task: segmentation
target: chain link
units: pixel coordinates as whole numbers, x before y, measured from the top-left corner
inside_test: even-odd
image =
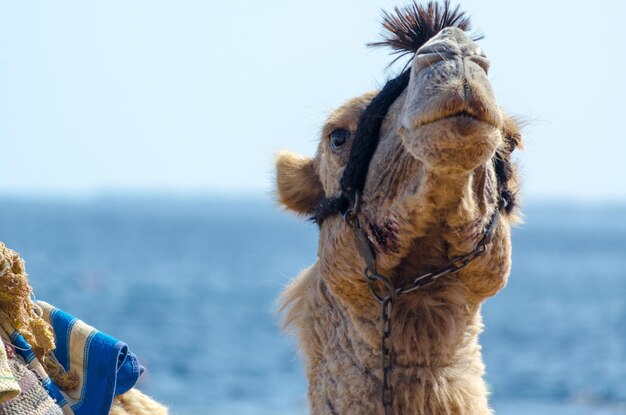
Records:
[[[391,336],[392,332],[392,320],[391,316],[393,300],[390,296],[383,301],[381,309],[381,318],[383,325],[381,340],[381,354],[383,374],[382,394],[381,398],[385,413],[385,415],[391,415],[393,412],[393,383],[391,378],[393,369],[393,346]]]
[[[358,249],[366,264],[364,275],[368,286],[373,296],[381,305],[381,359],[383,375],[381,393],[381,399],[385,415],[393,415],[393,387],[392,376],[394,360],[392,337],[392,307],[398,295],[408,294],[433,283],[438,279],[446,275],[458,272],[477,258],[485,254],[499,220],[499,212],[497,208],[483,232],[483,236],[474,249],[466,254],[451,259],[441,271],[426,273],[415,278],[409,283],[396,288],[389,278],[379,274],[376,269],[375,262],[375,254],[367,236],[361,226],[357,216],[359,201],[358,197],[354,208],[345,214],[346,222],[354,228]]]

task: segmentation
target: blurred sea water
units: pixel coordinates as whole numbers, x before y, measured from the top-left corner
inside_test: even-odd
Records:
[[[284,213],[265,200],[228,198],[111,197],[80,200],[61,200],[0,197],[0,240],[23,255],[38,298],[48,301],[96,327],[127,342],[148,369],[139,387],[170,406],[177,415],[270,415],[307,413],[305,378],[293,339],[280,333],[274,300],[290,279],[316,259],[316,226]],[[484,304],[485,331],[481,339],[493,405],[498,414],[612,415],[626,413],[626,205],[599,206],[554,203],[529,205],[525,210],[525,223],[513,230],[514,264],[508,287]]]

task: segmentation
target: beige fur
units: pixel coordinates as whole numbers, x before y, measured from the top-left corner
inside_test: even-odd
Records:
[[[277,163],[277,184],[279,200],[289,209],[295,212],[303,214],[310,214],[314,209],[317,204],[323,197],[323,193],[314,162],[312,160],[298,156],[292,153],[285,152],[278,154]]]
[[[486,75],[487,64],[476,57],[477,46],[459,29],[446,29],[422,47],[441,52],[441,59],[414,60],[409,86],[390,108],[381,131],[379,146],[371,162],[364,191],[360,220],[377,254],[378,271],[400,285],[421,274],[441,269],[450,259],[475,247],[499,200],[493,157],[521,141],[516,122],[498,108]],[[511,263],[510,225],[515,216],[506,214],[499,224],[487,253],[459,272],[411,294],[400,297],[393,307],[393,341],[396,355],[393,376],[396,415],[490,414],[478,336],[483,329],[480,307],[483,301],[505,286]],[[364,261],[357,250],[353,231],[340,216],[331,216],[321,226],[317,262],[295,279],[282,295],[285,326],[297,335],[306,361],[312,415],[382,414],[380,395],[382,373],[380,359],[380,306],[372,297],[363,278]],[[317,182],[327,197],[339,194],[339,182],[350,151],[351,139],[340,150],[329,147],[329,133],[337,128],[348,129],[353,137],[360,114],[375,94],[370,93],[346,103],[328,118],[315,158],[308,159],[284,153],[279,156],[277,176],[280,200],[286,207],[303,214],[300,201],[308,198],[294,189],[316,195],[308,200],[319,199]],[[517,178],[512,177],[508,187],[517,189]],[[301,178],[314,173],[316,178]]]
[[[158,403],[143,393],[136,389],[131,389],[130,391],[115,398],[109,415],[167,415],[168,411],[166,407]]]

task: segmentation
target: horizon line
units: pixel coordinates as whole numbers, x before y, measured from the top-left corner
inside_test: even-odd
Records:
[[[151,189],[129,190],[117,189],[90,191],[70,191],[66,192],[52,191],[0,191],[0,200],[19,200],[84,202],[121,199],[132,200],[170,199],[174,201],[217,199],[239,200],[252,199],[276,201],[275,190],[270,190],[237,188],[239,189],[205,189],[199,190],[179,189]],[[626,196],[621,197],[613,195],[577,195],[559,194],[544,195],[538,194],[531,196],[522,195],[521,202],[522,209],[527,204],[535,205],[539,204],[546,205],[554,204],[558,205],[572,203],[579,205],[600,205],[604,204],[617,205],[626,205]]]

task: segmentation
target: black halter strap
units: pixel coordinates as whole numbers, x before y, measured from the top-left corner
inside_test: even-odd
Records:
[[[337,196],[323,199],[317,207],[313,219],[319,226],[328,217],[336,213],[344,214],[354,205],[364,188],[370,163],[377,148],[382,124],[390,107],[400,95],[408,85],[410,78],[410,69],[406,69],[401,75],[388,81],[383,88],[368,105],[360,117],[347,164],[340,182],[341,188],[341,194]]]

